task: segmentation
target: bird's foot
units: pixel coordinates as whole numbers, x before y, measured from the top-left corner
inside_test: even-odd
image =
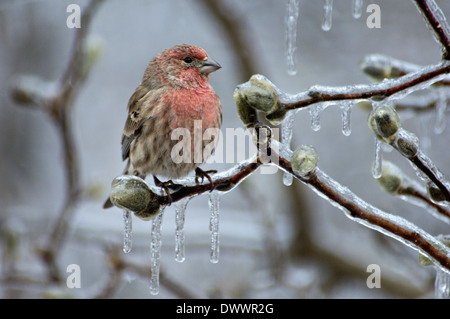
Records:
[[[155,185],[162,188],[166,194],[168,198],[169,203],[167,204],[170,206],[172,202],[172,198],[170,190],[176,191],[180,189],[183,186],[175,183],[171,180],[165,182],[161,182],[156,176],[153,176]]]
[[[211,187],[211,191],[214,189],[214,185],[212,180],[209,174],[213,174],[217,173],[217,170],[211,170],[205,171],[198,167],[195,170],[195,175],[196,173],[195,180],[196,184],[197,184],[201,183],[199,181],[201,177],[201,182],[202,184],[205,178],[209,181]]]

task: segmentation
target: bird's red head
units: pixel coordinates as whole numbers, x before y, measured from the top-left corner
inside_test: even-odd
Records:
[[[221,68],[220,64],[209,57],[205,50],[194,45],[180,44],[182,45],[177,45],[160,53],[155,59],[159,62],[158,64],[162,73],[162,81],[171,85],[184,87],[191,86],[208,86],[209,82],[208,78],[209,74]]]

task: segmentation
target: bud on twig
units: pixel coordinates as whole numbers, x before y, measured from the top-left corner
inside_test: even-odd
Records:
[[[110,195],[110,199],[113,204],[118,207],[124,209],[134,212],[136,216],[142,219],[147,220],[153,219],[158,214],[160,209],[160,205],[158,201],[158,197],[148,186],[144,180],[136,176],[124,175],[125,176],[120,176],[114,179],[112,183],[112,189]]]
[[[315,148],[309,145],[302,145],[296,149],[293,155],[291,160],[292,166],[293,171],[303,177],[305,177],[314,171],[317,165],[318,159],[318,154]]]
[[[377,138],[388,143],[392,142],[395,138],[397,132],[401,126],[400,121],[398,115],[394,109],[388,106],[380,106],[373,110],[369,116],[368,124],[370,128]]]
[[[382,172],[381,177],[377,180],[381,188],[386,192],[393,195],[397,194],[402,185],[403,176],[403,172],[395,165],[388,161],[383,161]]]

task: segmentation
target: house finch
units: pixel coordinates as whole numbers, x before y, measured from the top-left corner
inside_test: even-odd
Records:
[[[180,44],[165,50],[152,59],[146,69],[141,83],[136,89],[128,103],[128,115],[122,135],[122,160],[128,159],[124,174],[134,175],[144,178],[149,174],[153,174],[156,184],[160,183],[157,175],[170,178],[179,178],[187,175],[192,171],[203,172],[197,167],[206,161],[216,147],[218,140],[218,134],[205,134],[208,138],[204,139],[203,134],[209,129],[219,130],[222,122],[222,112],[219,98],[209,83],[209,74],[222,67],[209,57],[203,49],[193,45]],[[109,199],[104,203],[104,208],[112,207],[112,203]],[[201,140],[197,147],[193,144],[198,142],[199,134]],[[203,152],[207,146],[210,152]],[[183,152],[181,163],[179,156]]]

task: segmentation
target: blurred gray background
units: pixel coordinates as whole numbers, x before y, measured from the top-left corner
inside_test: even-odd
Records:
[[[43,0],[0,0],[0,219],[2,238],[2,278],[8,265],[14,264],[14,274],[31,280],[20,284],[0,281],[0,295],[5,298],[43,297],[57,295],[90,298],[99,294],[110,279],[110,266],[106,258],[106,247],[121,247],[123,225],[122,212],[116,208],[104,211],[101,206],[109,192],[112,179],[122,172],[124,164],[121,160],[120,142],[128,100],[138,84],[150,59],[164,49],[180,43],[191,43],[203,47],[223,68],[211,75],[211,82],[222,101],[224,119],[222,130],[241,127],[232,96],[235,86],[249,79],[248,70],[265,75],[281,89],[289,93],[301,92],[314,84],[336,86],[371,83],[358,67],[362,58],[369,53],[380,53],[421,65],[435,64],[440,61],[440,49],[412,1],[365,0],[361,19],[351,17],[351,0],[334,0],[332,29],[325,33],[321,28],[323,1],[300,1],[296,58],[299,72],[294,76],[288,75],[285,60],[285,21],[287,1],[260,0],[218,1],[223,6],[220,11],[233,21],[234,30],[227,29],[206,1],[106,0],[98,9],[88,34],[102,47],[102,54],[75,99],[71,119],[74,132],[83,190],[82,200],[77,204],[64,245],[58,260],[63,275],[67,264],[79,264],[82,272],[82,288],[69,290],[64,285],[48,284],[42,279],[45,269],[35,252],[48,238],[65,196],[61,146],[55,127],[44,113],[34,109],[18,107],[10,97],[10,83],[16,74],[35,74],[48,81],[57,81],[68,61],[76,30],[66,27],[67,6],[73,2],[85,8],[87,1]],[[289,187],[283,185],[281,172],[267,176],[256,172],[236,189],[220,198],[220,263],[209,263],[209,216],[207,196],[200,196],[189,201],[186,217],[186,261],[178,264],[174,259],[175,214],[173,206],[166,209],[163,225],[162,273],[177,286],[187,290],[192,297],[278,298],[420,298],[433,296],[434,269],[418,265],[416,252],[396,241],[354,222],[298,181]],[[340,108],[331,106],[321,114],[321,131],[311,131],[308,111],[300,111],[296,116],[292,146],[311,144],[318,150],[321,169],[365,200],[383,210],[405,217],[433,235],[448,234],[448,227],[421,209],[385,194],[370,173],[374,155],[374,138],[367,125],[367,111],[355,106],[352,111],[352,133],[348,138],[341,133]],[[403,126],[422,138],[430,137],[432,144],[426,151],[445,175],[449,176],[450,135],[448,129],[438,136],[433,133],[434,113],[418,115],[410,113],[400,113]],[[109,298],[176,298],[182,297],[162,284],[158,297],[148,293],[149,278],[125,270]],[[120,257],[143,267],[149,265],[150,223],[133,218],[133,250],[128,256],[119,251]],[[381,29],[369,29],[366,25],[366,5],[376,3],[381,7]],[[366,284],[368,264],[381,265],[381,289],[369,289]],[[395,152],[383,154],[414,178],[414,172],[408,163]],[[237,50],[233,44],[233,31],[245,39],[245,45]],[[204,165],[204,168],[221,170],[231,167],[233,163]],[[450,16],[450,1],[438,1],[444,13]],[[15,238],[14,251],[9,251],[4,238]],[[249,70],[242,67],[242,59],[251,63]]]

